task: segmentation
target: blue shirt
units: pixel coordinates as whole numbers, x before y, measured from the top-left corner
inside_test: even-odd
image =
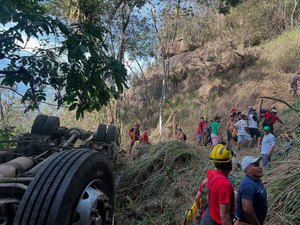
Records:
[[[269,154],[272,148],[275,146],[276,142],[276,137],[271,133],[270,133],[266,135],[265,134],[262,140],[261,150],[261,154]]]
[[[258,220],[260,224],[264,224],[263,223],[266,217],[268,209],[267,202],[267,193],[265,188],[260,180],[253,179],[253,178],[247,175],[245,176],[244,176],[240,184],[237,197],[236,208],[235,216],[241,220],[243,222],[249,223],[249,222],[245,216],[242,209],[242,199],[246,199],[247,200],[252,201],[254,211]]]

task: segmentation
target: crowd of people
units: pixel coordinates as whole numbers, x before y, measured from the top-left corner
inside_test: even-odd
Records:
[[[199,120],[197,132],[197,139],[198,145],[210,145],[210,150],[221,143],[232,148],[236,148],[239,152],[243,147],[252,148],[256,147],[260,152],[263,158],[263,165],[266,166],[271,159],[271,156],[275,147],[276,142],[276,138],[274,134],[274,123],[282,123],[282,121],[278,116],[276,107],[269,107],[265,109],[258,110],[251,106],[249,106],[247,112],[243,113],[235,108],[232,108],[226,119],[225,126],[222,127],[220,117],[216,116],[213,121],[209,122],[202,117]],[[260,124],[262,124],[261,130],[260,128]]]

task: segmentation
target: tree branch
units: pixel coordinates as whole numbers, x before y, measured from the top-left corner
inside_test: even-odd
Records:
[[[11,91],[22,97],[23,97],[23,95],[17,91],[12,88],[4,86],[1,86],[0,84],[0,88],[6,89]]]
[[[270,99],[273,100],[283,103],[293,110],[297,112],[300,112],[300,109],[296,109],[291,106],[291,105],[284,101],[280,99],[274,98],[273,97],[261,96],[260,98]]]

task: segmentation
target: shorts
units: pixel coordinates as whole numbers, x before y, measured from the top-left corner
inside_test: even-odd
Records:
[[[297,91],[297,85],[293,84],[291,84],[291,91]]]
[[[261,137],[262,136],[261,133],[258,128],[248,128],[249,130],[249,132],[252,138],[255,136],[257,137]]]
[[[219,136],[215,134],[211,134],[211,137],[212,145],[215,146],[219,144],[220,140]]]
[[[254,139],[247,133],[243,135],[239,135],[237,136],[238,138],[238,142],[241,142],[246,139],[247,141],[251,141]]]
[[[130,140],[130,146],[134,146],[136,140]]]

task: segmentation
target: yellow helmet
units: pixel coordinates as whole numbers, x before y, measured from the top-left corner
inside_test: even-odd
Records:
[[[231,161],[232,155],[231,151],[226,148],[227,147],[221,144],[218,144],[211,150],[210,155],[210,159],[212,162],[219,163],[226,163]]]

